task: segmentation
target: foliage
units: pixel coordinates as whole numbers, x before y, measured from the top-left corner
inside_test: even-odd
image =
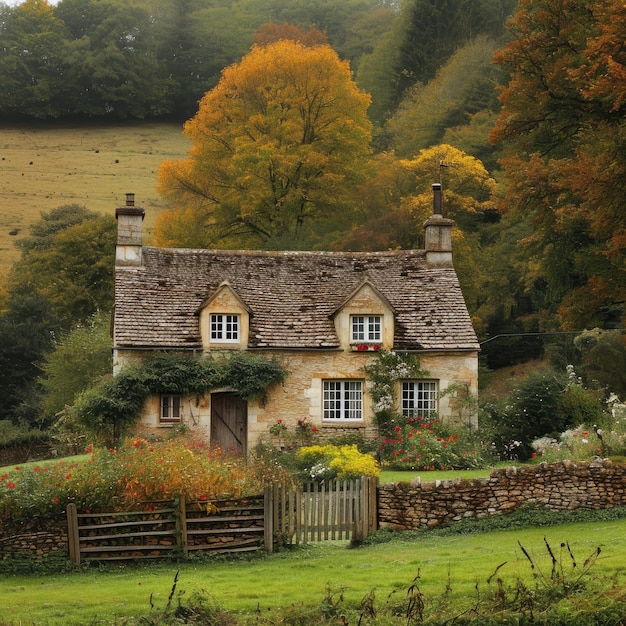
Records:
[[[377,463],[371,455],[360,453],[356,445],[335,446],[331,444],[306,446],[299,449],[296,455],[299,474],[304,480],[324,481],[335,479],[341,480],[357,478],[364,476],[377,477],[380,471]]]
[[[41,443],[47,443],[49,439],[49,435],[43,431],[15,424],[9,420],[0,420],[0,449],[6,449],[18,446],[25,446],[29,447]]]
[[[87,462],[44,464],[28,468],[17,466],[0,477],[0,524],[5,525],[16,522],[51,519],[63,513],[70,502],[74,502],[80,512],[95,512],[99,510],[127,510],[161,500],[170,500],[183,495],[190,500],[209,501],[225,494],[236,495],[256,492],[260,486],[246,468],[245,460],[225,455],[218,449],[209,448],[202,442],[179,437],[166,441],[149,443],[142,439],[126,439],[119,448],[95,449]]]
[[[107,314],[97,313],[83,324],[79,324],[70,332],[62,334],[53,351],[47,354],[41,366],[42,377],[38,380],[44,391],[42,406],[44,418],[50,419],[62,411],[64,407],[72,404],[76,395],[86,389],[111,370],[111,351],[110,320]]]
[[[480,441],[474,441],[467,436],[464,428],[460,427],[452,431],[443,425],[439,419],[425,420],[420,417],[409,417],[403,425],[395,424],[392,435],[375,438],[378,445],[377,456],[383,468],[395,470],[430,470],[473,469],[485,466],[485,457],[488,453]]]
[[[622,331],[600,331],[596,330],[583,332],[575,341],[581,357],[580,372],[586,386],[597,388],[605,392],[614,393],[621,397],[626,397],[626,334]]]
[[[532,441],[543,436],[555,436],[571,425],[572,416],[560,412],[559,402],[566,385],[565,377],[552,372],[538,372],[530,375],[521,382],[506,399],[498,402],[489,401],[483,404],[479,422],[482,426],[484,434],[490,438],[494,454],[503,459],[514,459],[527,460],[533,454]]]
[[[555,0],[521,0],[519,10],[511,24],[511,40],[494,58],[509,72],[509,81],[500,94],[502,108],[491,138],[504,147],[506,157],[502,160],[506,181],[503,209],[520,219],[531,219],[531,235],[520,242],[531,261],[527,262],[527,286],[541,281],[550,297],[550,310],[566,328],[619,327],[622,321],[625,283],[623,253],[626,223],[621,209],[626,169],[623,147],[625,130],[623,89],[611,80],[624,73],[624,53],[615,43],[624,39],[626,23],[623,3],[613,0],[586,3]]]
[[[496,43],[484,36],[464,43],[438,71],[436,75],[430,82],[417,84],[407,91],[394,114],[385,126],[391,132],[393,144],[397,153],[404,158],[411,158],[421,150],[442,142],[447,129],[457,129],[470,123],[472,116],[482,111],[498,111],[497,98],[493,88],[500,70],[491,63]],[[483,152],[488,152],[488,139],[489,129],[483,132]]]
[[[30,235],[20,241],[21,257],[13,266],[9,278],[9,289],[15,300],[25,290],[39,295],[48,302],[52,313],[66,329],[77,323],[87,321],[96,311],[110,311],[113,303],[113,273],[116,232],[116,224],[113,217],[98,214],[78,205],[62,205],[48,212],[42,212],[40,220],[30,227]]]
[[[369,97],[357,89],[351,78],[349,67],[328,45],[309,47],[294,41],[283,40],[263,46],[255,46],[239,63],[224,70],[220,83],[203,97],[197,115],[185,125],[185,135],[194,143],[188,158],[179,162],[165,161],[160,167],[158,189],[177,207],[174,212],[164,214],[157,223],[154,236],[159,244],[204,247],[221,245],[286,249],[306,247],[329,219],[335,224],[353,211],[355,186],[363,180],[363,163],[369,151],[371,125],[366,116]],[[174,223],[181,218],[186,225],[194,224],[197,228],[187,233]]]
[[[243,398],[248,399],[260,396],[269,386],[284,382],[286,372],[277,361],[241,352],[235,353],[213,354],[202,359],[171,353],[156,355],[146,360],[143,366],[127,367],[111,380],[106,380],[98,386],[91,388],[80,394],[74,406],[69,409],[69,419],[79,424],[98,439],[113,442],[117,441],[125,429],[138,420],[147,397],[152,393],[203,394],[213,388],[222,387],[231,387]]]

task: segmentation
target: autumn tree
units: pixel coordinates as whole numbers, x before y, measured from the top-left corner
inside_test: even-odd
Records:
[[[626,8],[616,0],[581,2],[574,0],[522,0],[512,26],[512,38],[506,47],[497,53],[496,60],[509,72],[510,80],[501,93],[502,110],[491,138],[506,148],[503,163],[507,181],[504,209],[524,220],[531,220],[533,230],[522,243],[533,260],[528,266],[528,282],[533,285],[542,280],[546,292],[550,295],[549,309],[568,328],[621,325],[626,294],[626,265],[623,252],[626,241],[626,218],[622,207],[626,181],[626,160],[624,148],[626,137],[624,88],[620,82],[626,71],[623,42],[626,37]]]
[[[368,96],[358,90],[351,78],[348,62],[342,62],[329,46],[308,47],[298,42],[282,40],[265,46],[254,46],[241,62],[226,69],[217,87],[206,94],[195,117],[186,123],[184,131],[193,145],[186,160],[165,162],[160,166],[158,189],[175,207],[173,212],[165,213],[155,227],[155,240],[162,244],[278,248],[300,248],[309,246],[331,223],[348,219],[354,209],[354,191],[363,180],[371,135],[371,125],[367,117]],[[199,229],[188,238],[175,225],[179,216]]]
[[[327,36],[317,28],[311,25],[307,29],[287,23],[277,24],[271,23],[261,25],[254,35],[254,43],[260,46],[264,46],[282,40],[291,40],[309,46],[314,46],[328,44]]]

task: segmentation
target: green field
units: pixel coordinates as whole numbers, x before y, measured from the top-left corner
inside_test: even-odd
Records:
[[[146,208],[146,227],[149,229],[158,213],[164,208],[164,201],[156,194],[157,171],[162,160],[184,158],[190,145],[182,133],[182,124],[148,122],[142,123],[133,122],[117,125],[94,124],[90,126],[52,126],[42,125],[16,126],[0,128],[0,273],[19,257],[14,242],[28,233],[28,227],[39,218],[40,213],[64,204],[77,203],[95,211],[113,214],[116,207],[123,206],[126,192],[135,192],[137,205]]]
[[[352,549],[344,542],[321,543],[252,559],[210,562],[154,563],[150,566],[114,565],[69,573],[1,575],[3,618],[7,623],[44,625],[103,624],[124,617],[148,613],[151,601],[157,609],[163,609],[173,585],[175,573],[179,570],[178,589],[187,597],[194,591],[206,591],[224,609],[238,613],[267,615],[280,607],[297,606],[318,607],[330,589],[336,598],[343,592],[345,604],[355,607],[372,589],[380,606],[396,595],[398,601],[406,597],[407,590],[418,573],[421,591],[430,599],[440,597],[448,584],[451,602],[460,609],[476,599],[477,588],[483,595],[496,586],[486,582],[499,566],[498,575],[506,585],[515,586],[518,577],[532,587],[541,573],[549,579],[551,564],[544,543],[546,536],[570,580],[575,569],[560,545],[568,541],[580,569],[585,559],[598,547],[603,551],[590,572],[594,578],[607,580],[613,576],[615,584],[626,585],[626,519],[608,522],[568,524],[554,527],[494,531],[484,534],[442,536],[426,533],[412,541],[394,541]],[[523,545],[538,566],[533,572],[517,541]]]

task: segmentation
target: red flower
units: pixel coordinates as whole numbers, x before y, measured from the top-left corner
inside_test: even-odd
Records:
[[[53,502],[55,503],[53,504],[59,504],[60,501],[59,498],[54,498]]]
[[[15,488],[15,484],[13,483],[8,483],[7,486],[9,489],[13,489]]]
[[[85,512],[86,514],[90,514],[91,513],[90,509],[86,509]]]
[[[19,465],[18,467],[17,465],[15,468],[16,471],[19,471],[20,469]]]
[[[69,473],[66,475],[66,479],[69,479],[67,480],[71,479],[72,475],[73,474]]]
[[[200,500],[204,500],[203,501],[207,499],[207,496],[203,494],[203,495],[200,496]]]
[[[277,422],[279,424],[283,423],[282,422],[282,419],[278,419]]]
[[[319,430],[315,427],[312,427],[312,432],[316,432]]]
[[[40,470],[41,469],[37,466],[33,468],[33,471],[36,473],[38,473]]]

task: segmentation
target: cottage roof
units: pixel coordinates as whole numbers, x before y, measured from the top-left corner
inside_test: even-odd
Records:
[[[116,267],[114,344],[118,348],[201,348],[198,313],[202,305],[226,280],[250,311],[249,347],[271,349],[331,349],[340,346],[332,316],[348,295],[367,279],[392,306],[395,314],[395,349],[451,350],[478,350],[478,345],[454,269],[450,267],[432,267],[427,263],[425,251],[349,252],[283,252],[144,248],[142,265]]]

